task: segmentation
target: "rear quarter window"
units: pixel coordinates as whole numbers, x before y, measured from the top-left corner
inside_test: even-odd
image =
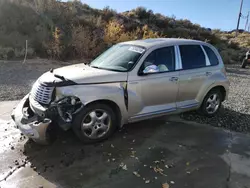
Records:
[[[217,56],[211,48],[207,46],[203,46],[204,49],[210,61],[210,63],[212,66],[217,65],[219,64],[219,60]]]

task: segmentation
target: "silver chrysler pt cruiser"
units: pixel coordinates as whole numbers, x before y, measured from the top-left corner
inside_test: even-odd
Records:
[[[199,110],[203,115],[212,116],[217,113],[223,101],[227,99],[229,87],[229,82],[226,76],[224,65],[221,57],[216,49],[211,45],[200,41],[181,39],[158,38],[125,42],[113,46],[98,57],[88,65],[80,64],[68,66],[49,71],[43,74],[34,84],[29,94],[25,96],[14,110],[12,114],[12,118],[21,132],[38,143],[47,144],[53,140],[54,135],[53,131],[55,126],[58,126],[65,130],[72,128],[79,139],[86,143],[98,142],[107,138],[118,128],[125,124],[165,115],[193,110]]]

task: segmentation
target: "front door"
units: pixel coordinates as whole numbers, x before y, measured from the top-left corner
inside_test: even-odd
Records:
[[[179,72],[175,72],[175,52],[174,47],[164,47],[153,51],[147,56],[143,63],[138,76],[128,78],[128,109],[129,113],[130,121],[136,120],[142,118],[148,117],[148,118],[163,114],[177,110],[176,109],[176,99],[178,91],[178,86]]]

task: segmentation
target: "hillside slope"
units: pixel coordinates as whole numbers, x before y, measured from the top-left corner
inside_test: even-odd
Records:
[[[183,19],[178,20],[173,17],[168,17],[161,14],[154,14],[153,11],[140,7],[123,13],[119,13],[107,7],[102,10],[92,8],[85,4],[83,4],[79,1],[67,2],[59,2],[55,0],[0,0],[0,59],[4,59],[23,58],[25,51],[25,41],[28,40],[28,57],[36,56],[57,59],[67,59],[92,58],[96,56],[111,45],[123,41],[140,39],[144,38],[171,37],[195,39],[209,42],[217,47],[221,53],[226,63],[239,63],[247,48],[250,48],[250,34],[246,33],[240,34],[236,39],[234,33],[226,33],[201,27],[200,25],[191,23],[189,20]]]

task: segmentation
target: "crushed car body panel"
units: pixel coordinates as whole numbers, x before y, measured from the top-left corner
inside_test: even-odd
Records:
[[[28,110],[29,108],[29,100],[28,95],[26,95],[17,106],[13,112],[12,115],[13,120],[14,120],[18,129],[25,135],[32,139],[36,140],[41,143],[44,142],[45,144],[46,140],[46,131],[48,127],[52,121],[51,120],[47,118],[41,119],[35,114],[29,114]]]

